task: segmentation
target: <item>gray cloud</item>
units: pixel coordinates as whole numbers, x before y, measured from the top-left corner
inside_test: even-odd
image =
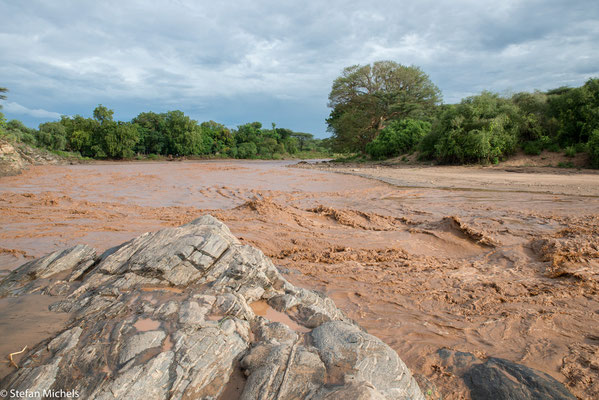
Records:
[[[552,88],[564,85],[579,85],[590,77],[599,75],[599,52],[595,51],[599,38],[599,10],[593,1],[515,1],[493,2],[469,0],[441,1],[358,1],[300,2],[250,1],[223,2],[173,1],[48,1],[7,1],[0,3],[0,14],[6,16],[0,30],[0,86],[10,87],[9,100],[29,109],[44,109],[63,114],[89,114],[98,102],[115,108],[117,117],[128,120],[141,111],[182,109],[198,120],[215,119],[229,125],[258,119],[268,125],[272,120],[279,125],[324,136],[327,98],[332,82],[345,66],[389,59],[405,64],[420,66],[443,91],[445,101],[454,102],[485,89],[502,92]],[[14,112],[5,107],[4,113],[10,118]]]

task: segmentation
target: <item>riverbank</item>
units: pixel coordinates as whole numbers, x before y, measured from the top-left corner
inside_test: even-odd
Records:
[[[350,163],[321,162],[296,165],[299,168],[312,169],[352,175],[378,180],[400,187],[411,187],[456,190],[470,190],[524,192],[584,196],[599,196],[599,170],[563,168],[521,165],[479,166],[452,166],[389,164],[367,163]]]

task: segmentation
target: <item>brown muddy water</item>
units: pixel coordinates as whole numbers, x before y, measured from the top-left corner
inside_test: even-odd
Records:
[[[85,242],[101,251],[147,231],[183,224],[207,212],[224,221],[241,241],[261,248],[293,283],[325,292],[351,317],[395,349],[413,372],[429,379],[447,399],[468,398],[467,392],[452,375],[443,371],[435,354],[441,347],[512,360],[548,373],[565,384],[580,398],[599,398],[599,198],[590,196],[485,190],[469,190],[467,179],[452,190],[429,187],[398,187],[375,180],[308,169],[287,168],[288,161],[211,161],[205,162],[123,163],[34,167],[20,176],[0,178],[0,270],[11,270],[26,261],[61,248]],[[6,312],[0,312],[0,319],[6,321]],[[461,178],[453,175],[452,185]]]

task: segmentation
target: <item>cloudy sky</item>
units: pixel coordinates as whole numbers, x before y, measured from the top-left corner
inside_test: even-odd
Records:
[[[254,120],[326,137],[327,98],[332,83],[344,67],[386,59],[421,67],[441,90],[446,104],[487,89],[502,93],[580,85],[590,77],[599,77],[599,8],[595,0],[516,0],[490,1],[484,0],[310,1],[262,0],[240,1],[161,1],[1,0],[0,5],[0,87],[9,87],[8,99],[3,102],[5,117],[19,119],[31,126],[65,115],[91,116],[93,108],[100,103],[114,109],[116,119],[129,120],[140,112],[180,109],[198,121],[215,120],[231,127]]]

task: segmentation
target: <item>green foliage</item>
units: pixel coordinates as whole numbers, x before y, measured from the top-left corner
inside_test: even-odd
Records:
[[[364,151],[367,144],[373,140],[389,121],[409,118],[424,119],[431,118],[441,97],[439,89],[432,83],[427,75],[417,67],[413,66],[408,67],[391,61],[379,61],[369,65],[356,65],[345,68],[341,76],[334,81],[329,96],[329,107],[333,109],[327,121],[328,131],[332,133],[334,149],[341,151]]]
[[[366,151],[371,157],[379,159],[397,156],[408,152],[414,149],[419,143],[431,130],[431,125],[429,122],[410,119],[393,121],[381,131],[377,138],[367,144]]]
[[[574,147],[576,153],[582,153],[587,152],[587,143],[577,143]]]
[[[204,134],[211,139],[212,146],[209,152],[215,154],[226,153],[231,147],[235,145],[235,141],[234,137],[232,133],[228,128],[223,125],[213,121],[210,121],[201,123],[201,128]]]
[[[45,147],[51,150],[65,150],[66,144],[67,143],[66,136],[66,130],[64,126],[59,122],[47,122],[39,125],[39,131],[36,132],[36,141],[38,145]]]
[[[240,144],[240,145],[236,147],[236,152],[235,157],[238,158],[255,158],[257,154],[258,150],[256,144],[253,142],[245,142]]]
[[[519,93],[512,96],[512,102],[519,108],[519,135],[521,140],[525,142],[530,141],[535,141],[547,137],[555,137],[558,130],[558,120],[552,116],[550,112],[549,96],[545,93],[536,91],[533,93]]]
[[[135,155],[133,149],[139,138],[137,127],[133,124],[119,122],[115,125],[110,124],[110,129],[107,129],[103,138],[104,151],[107,156],[111,158],[116,158],[120,159],[125,158],[131,158]]]
[[[573,163],[570,161],[566,161],[568,162],[559,162],[557,165],[558,168],[573,168],[575,167]]]
[[[308,133],[297,132],[293,132],[290,136],[291,136],[291,138],[295,139],[293,143],[297,143],[297,147],[299,151],[303,151],[306,150],[310,141],[313,140],[313,135]]]
[[[590,158],[591,166],[594,168],[599,168],[599,129],[595,129],[591,134],[587,145]]]
[[[36,130],[27,127],[20,121],[13,119],[3,125],[4,129],[4,136],[12,140],[22,142],[34,146],[37,144],[36,137]],[[2,118],[0,113],[0,119]],[[0,120],[0,126],[2,123]]]
[[[4,93],[8,92],[8,89],[3,87],[0,87],[0,100],[4,100],[8,97],[2,93]],[[0,120],[4,118],[3,114],[1,115],[0,116]],[[2,109],[2,104],[0,104],[0,109]],[[0,127],[1,129],[1,125]]]
[[[543,143],[540,139],[535,141],[531,141],[525,142],[522,145],[522,149],[526,155],[540,155],[543,149]]]
[[[94,109],[93,114],[94,119],[100,123],[100,124],[104,124],[108,123],[113,122],[113,117],[114,111],[110,110],[106,107],[100,104]]]
[[[164,132],[165,131],[164,114],[159,114],[152,112],[144,112],[135,117],[132,121],[137,127],[140,139],[136,147],[136,152],[144,154],[162,154],[163,150],[166,150],[166,144]]]
[[[568,157],[575,157],[576,153],[576,149],[575,146],[569,146],[565,148],[564,154]]]
[[[551,113],[557,120],[559,125],[557,138],[561,146],[565,146],[587,142],[591,134],[595,129],[599,129],[599,78],[594,78],[587,81],[583,86],[576,88],[564,88],[556,94],[553,94],[550,98]]]
[[[464,99],[460,104],[445,107],[433,127],[431,132],[421,146],[421,150],[428,155],[432,155],[438,160],[445,163],[495,163],[515,151],[518,143],[518,109],[511,101],[489,92],[483,92],[482,94]]]

